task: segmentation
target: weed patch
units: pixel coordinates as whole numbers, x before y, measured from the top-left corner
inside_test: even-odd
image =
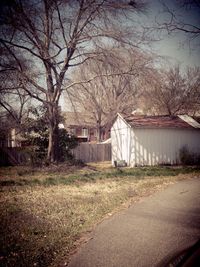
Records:
[[[149,177],[176,176],[181,174],[200,173],[200,167],[147,167],[125,168],[110,168],[106,170],[101,171],[97,170],[88,171],[84,172],[77,172],[73,174],[54,172],[53,173],[47,172],[48,173],[30,172],[29,174],[28,170],[23,170],[23,172],[18,171],[12,175],[12,171],[7,179],[8,172],[12,169],[9,167],[6,171],[6,175],[0,178],[0,186],[4,187],[21,186],[33,186],[37,185],[42,186],[65,185],[68,185],[76,183],[96,182],[98,180],[113,179],[122,179],[127,178],[135,180],[142,179]],[[10,180],[10,176],[12,177]]]

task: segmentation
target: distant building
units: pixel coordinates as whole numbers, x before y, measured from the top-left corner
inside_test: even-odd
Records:
[[[64,112],[63,115],[64,119],[64,123],[63,123],[65,127],[68,132],[74,135],[78,138],[79,142],[97,142],[98,138],[98,134],[96,126],[91,118],[88,116],[79,112]],[[108,139],[110,136],[110,131],[106,129],[103,129],[101,135],[101,139],[102,141]]]

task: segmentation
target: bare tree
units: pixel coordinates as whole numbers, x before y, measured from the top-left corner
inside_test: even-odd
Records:
[[[13,77],[12,77],[10,72],[9,76],[4,74],[5,75],[0,75],[1,82],[0,85],[0,111],[1,111],[12,119],[12,125],[14,121],[14,124],[20,126],[21,122],[22,122],[22,118],[24,118],[28,111],[28,106],[30,103],[30,98],[28,94],[22,89],[16,79],[17,74],[12,73]]]
[[[144,35],[138,31],[133,31],[133,13],[140,12],[145,5],[141,2],[132,1],[90,0],[40,0],[42,1],[15,0],[1,6],[3,12],[0,17],[1,29],[0,42],[1,48],[6,50],[12,60],[12,65],[8,59],[0,63],[1,71],[5,68],[17,71],[24,91],[47,107],[48,113],[49,135],[48,160],[52,162],[57,161],[58,135],[58,126],[59,100],[64,88],[63,86],[69,78],[69,69],[85,62],[89,59],[94,58],[101,52],[103,44],[110,43],[116,45],[122,42],[125,46],[132,45],[137,46],[144,41]],[[73,84],[68,84],[68,88],[80,82],[76,80]],[[98,52],[94,49],[98,46]]]
[[[67,96],[72,102],[74,109],[86,115],[95,126],[97,130],[98,141],[101,141],[102,133],[105,129],[105,128],[110,129],[113,120],[116,116],[117,112],[124,113],[131,113],[135,107],[136,98],[140,89],[141,81],[147,78],[148,74],[152,67],[152,57],[148,56],[137,49],[127,50],[123,49],[112,49],[110,48],[105,55],[100,57],[95,61],[87,61],[87,63],[79,67],[79,71],[74,73],[73,78],[77,78],[77,74],[80,80],[85,80],[90,77],[97,77],[86,84],[79,84],[69,90]]]
[[[191,42],[196,43],[199,45],[200,29],[199,19],[200,7],[200,1],[198,0],[177,0],[169,4],[165,2],[167,1],[162,1],[163,8],[163,12],[161,14],[162,19],[157,20],[157,21],[159,25],[159,29],[164,30],[168,30],[166,31],[170,34],[174,33],[181,32],[185,34],[187,40],[188,40],[190,44]]]
[[[185,114],[197,115],[200,111],[200,68],[189,68],[184,72],[180,70],[180,66],[178,64],[177,66],[169,68],[170,69],[165,71],[161,70],[155,74],[154,79],[146,89],[144,93],[144,99],[145,103],[149,108],[149,112],[155,114],[166,114],[170,115]]]

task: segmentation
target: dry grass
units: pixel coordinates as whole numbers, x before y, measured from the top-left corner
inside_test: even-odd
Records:
[[[92,226],[101,221],[107,215],[115,212],[131,202],[138,200],[140,197],[148,195],[180,179],[186,179],[195,176],[199,176],[199,170],[190,168],[174,170],[157,168],[148,168],[116,170],[112,169],[110,165],[105,163],[96,165],[92,164],[76,171],[73,169],[71,174],[65,171],[59,172],[48,170],[30,170],[26,168],[2,168],[0,171],[1,179],[0,205],[1,219],[0,236],[1,246],[0,265],[8,267],[15,266],[58,266],[60,262],[67,261],[69,254],[75,247],[76,241],[80,238],[82,234],[90,230]],[[159,174],[163,172],[165,176]]]

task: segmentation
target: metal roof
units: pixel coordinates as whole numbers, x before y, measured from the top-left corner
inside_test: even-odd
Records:
[[[190,117],[189,116],[187,117],[191,118],[193,123],[189,123],[189,119],[187,120],[183,120],[182,117],[178,116],[172,116],[166,115],[154,116],[138,115],[140,116],[132,115],[133,114],[129,115],[122,116],[124,119],[131,127],[136,128],[179,128],[192,129],[196,128],[200,129],[200,127],[198,127],[197,128],[197,124],[200,126],[200,124]],[[195,121],[196,123],[196,124],[194,123]]]
[[[200,123],[193,118],[187,115],[179,115],[178,117],[182,119],[182,120],[186,122],[190,125],[195,128],[200,128]]]

